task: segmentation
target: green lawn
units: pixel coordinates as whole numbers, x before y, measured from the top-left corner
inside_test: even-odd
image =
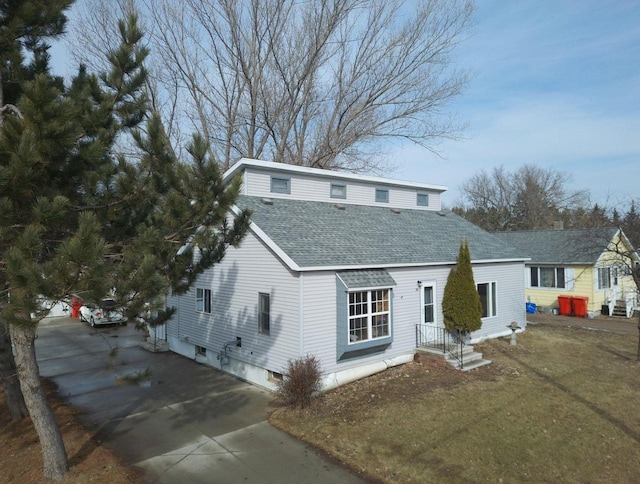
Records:
[[[518,340],[518,346],[510,347],[508,339],[494,340],[477,347],[494,364],[468,373],[436,369],[414,364],[405,365],[329,392],[314,408],[303,411],[279,409],[272,416],[272,423],[344,462],[367,478],[388,482],[640,482],[640,365],[635,360],[638,337],[583,330],[545,327],[530,327]]]

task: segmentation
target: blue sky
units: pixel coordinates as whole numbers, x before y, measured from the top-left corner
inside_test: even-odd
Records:
[[[390,152],[390,159],[397,165],[392,177],[446,185],[450,188],[442,200],[449,207],[460,199],[460,185],[479,170],[502,166],[512,172],[525,163],[570,173],[570,189],[589,189],[592,201],[611,208],[626,206],[632,198],[640,198],[640,1],[570,0],[477,0],[474,34],[457,49],[456,61],[459,66],[472,69],[474,76],[465,93],[454,105],[459,116],[469,124],[462,141],[444,141],[439,148],[442,159],[419,147],[407,145]]]
[[[453,105],[453,109],[468,125],[462,141],[444,141],[438,148],[441,158],[416,145],[390,145],[388,153],[390,163],[396,167],[390,177],[444,185],[450,187],[442,201],[449,207],[461,198],[460,185],[481,169],[491,170],[499,165],[512,172],[525,163],[570,173],[571,190],[589,189],[592,201],[610,208],[624,208],[632,198],[640,198],[640,0],[618,1],[596,0],[477,0],[474,31],[471,37],[457,48],[455,55],[456,66],[472,70],[474,76],[466,91]],[[52,53],[54,61],[66,58],[62,42]],[[64,65],[58,65],[56,70],[64,72]]]

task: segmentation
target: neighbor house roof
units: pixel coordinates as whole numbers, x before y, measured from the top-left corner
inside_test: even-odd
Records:
[[[468,239],[472,261],[479,262],[506,260],[525,260],[521,253],[505,244],[500,238],[481,229],[450,212],[405,209],[399,210],[383,207],[285,199],[262,199],[258,197],[239,196],[236,205],[241,208],[249,208],[253,211],[252,220],[254,230],[296,269],[344,269],[446,264],[455,264],[461,240]]]
[[[594,265],[598,259],[618,232],[617,227],[604,227],[588,229],[548,230],[501,232],[496,232],[495,235],[518,250],[520,255],[531,258],[530,264],[575,264]]]

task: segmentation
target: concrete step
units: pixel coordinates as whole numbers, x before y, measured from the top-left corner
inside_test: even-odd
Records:
[[[461,371],[466,372],[488,365],[492,363],[492,361],[481,358],[474,361],[470,363],[469,364],[466,360],[464,363],[464,367],[460,370],[460,368],[455,368]]]
[[[464,367],[460,368],[460,362],[456,359],[452,357],[445,358],[448,364],[456,369],[464,371],[469,371],[476,368],[487,365],[492,361],[484,359],[482,354],[477,352],[473,352],[463,356],[463,366]]]
[[[418,348],[416,351],[417,354],[426,354],[440,359],[446,363],[450,367],[458,370],[467,371],[487,365],[492,361],[484,359],[482,353],[476,352],[472,345],[466,345],[463,347],[462,354],[463,368],[460,368],[460,361],[448,352],[443,353],[442,349],[432,348]]]
[[[148,338],[147,340],[140,344],[141,347],[151,352],[165,352],[169,351],[169,346],[168,342],[161,340],[155,341],[151,338]]]

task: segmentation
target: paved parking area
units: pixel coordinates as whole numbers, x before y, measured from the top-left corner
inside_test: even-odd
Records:
[[[246,482],[265,483],[348,483],[361,481],[346,470],[326,460],[312,449],[269,425],[267,419],[271,393],[173,353],[151,353],[141,348],[142,335],[133,328],[116,326],[94,328],[71,318],[51,318],[40,323],[36,345],[41,375],[56,382],[60,396],[82,412],[84,424],[95,433],[101,444],[116,452],[129,464],[144,469],[152,482],[161,483],[188,482],[227,483]],[[119,379],[141,373],[148,369],[150,377],[139,383],[119,384]]]

